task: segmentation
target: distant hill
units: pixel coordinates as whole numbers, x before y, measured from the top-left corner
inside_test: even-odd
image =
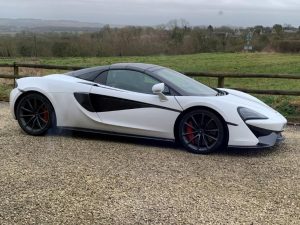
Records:
[[[94,23],[82,22],[70,20],[53,20],[31,19],[14,19],[0,18],[0,33],[15,33],[23,31],[39,32],[43,33],[44,32],[70,32],[91,31],[100,30],[98,29],[104,26],[100,23]]]

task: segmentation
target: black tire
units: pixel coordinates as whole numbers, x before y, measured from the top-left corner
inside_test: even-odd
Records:
[[[221,119],[214,113],[208,110],[204,109],[200,109],[189,112],[183,116],[181,120],[179,125],[178,136],[180,143],[189,151],[193,153],[202,154],[207,154],[215,151],[225,146],[226,137],[225,128],[223,123]]]
[[[55,117],[54,110],[51,104],[48,99],[44,96],[40,94],[36,93],[32,93],[24,96],[18,102],[16,110],[16,117],[21,128],[27,133],[31,135],[42,135],[46,133],[50,128],[54,126]]]

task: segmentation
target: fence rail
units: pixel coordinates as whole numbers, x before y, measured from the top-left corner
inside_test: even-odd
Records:
[[[191,77],[210,77],[217,78],[217,84],[218,88],[224,88],[225,78],[260,78],[281,79],[289,79],[300,80],[300,75],[280,74],[257,74],[243,73],[245,74],[237,73],[222,73],[200,72],[185,72],[183,73]],[[28,68],[45,69],[68,70],[77,70],[82,69],[87,67],[71,66],[45,65],[37,64],[30,64],[16,63],[8,64],[10,63],[0,64],[0,67],[6,67],[13,68],[13,75],[0,74],[0,78],[9,79],[16,79],[24,77],[29,77],[24,75],[19,75],[19,67]],[[282,90],[258,90],[248,89],[234,88],[234,89],[243,91],[247,93],[256,94],[279,95],[300,96],[300,91]]]

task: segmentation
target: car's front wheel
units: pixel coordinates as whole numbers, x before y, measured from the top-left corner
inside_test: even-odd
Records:
[[[178,135],[180,143],[189,151],[195,153],[202,154],[206,154],[217,150],[224,146],[226,137],[225,128],[223,123],[221,119],[216,114],[209,110],[203,109],[199,109],[186,113],[182,118],[179,125],[179,130]]]
[[[45,133],[49,130],[53,124],[54,115],[54,111],[52,106],[48,99],[42,95],[37,93],[32,93],[22,97],[18,103],[16,110],[16,116],[19,124],[22,129],[27,133],[31,135],[41,135]]]

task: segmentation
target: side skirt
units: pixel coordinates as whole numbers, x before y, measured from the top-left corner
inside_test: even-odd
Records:
[[[57,127],[66,130],[77,131],[89,133],[100,134],[115,136],[124,137],[128,137],[142,139],[152,140],[161,141],[171,142],[175,142],[175,140],[173,139],[159,138],[155,137],[151,137],[139,135],[124,134],[122,133],[113,132],[100,130],[88,129],[84,128],[68,127]]]

